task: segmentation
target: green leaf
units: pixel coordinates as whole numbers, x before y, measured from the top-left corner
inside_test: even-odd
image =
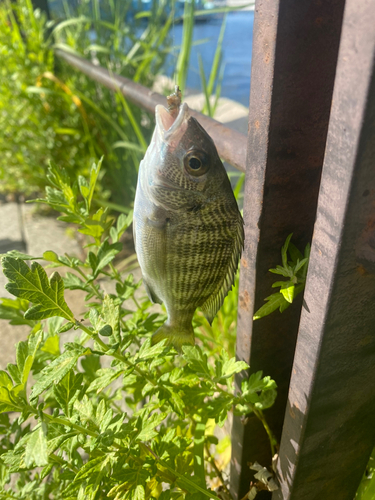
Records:
[[[220,379],[225,379],[229,378],[236,373],[249,369],[249,365],[243,361],[236,361],[235,357],[230,359],[225,349],[222,349],[221,356],[223,360],[216,361],[217,373],[217,377]]]
[[[53,386],[53,393],[56,400],[66,416],[70,417],[73,406],[78,397],[80,392],[83,379],[83,374],[81,373],[75,374],[73,370],[70,370],[63,378],[58,385]]]
[[[289,253],[293,262],[297,262],[297,261],[302,259],[303,257],[302,253],[298,250],[296,246],[290,241],[289,243],[288,250]]]
[[[117,220],[116,228],[117,232],[117,238],[119,239],[126,230],[129,227],[133,220],[133,212],[132,210],[126,215],[121,213]]]
[[[289,234],[281,250],[282,260],[283,267],[286,268],[288,267],[287,260],[287,252],[290,240],[291,240],[293,233]]]
[[[285,269],[282,267],[278,265],[274,268],[269,269],[269,272],[281,275],[285,277],[291,277],[291,271],[290,273],[289,269]]]
[[[33,386],[30,397],[33,399],[40,395],[45,390],[53,384],[58,384],[71,369],[74,368],[79,358],[84,355],[91,353],[91,350],[78,344],[66,344],[67,350],[43,369],[40,373],[36,384]]]
[[[96,473],[102,471],[108,463],[110,463],[111,458],[110,455],[104,456],[102,455],[90,460],[80,468],[74,479],[74,482],[79,482],[85,480],[85,479],[94,477]]]
[[[291,285],[286,288],[282,288],[280,289],[280,293],[282,294],[286,301],[287,301],[290,303],[292,303],[294,298],[295,286],[293,285]]]
[[[41,257],[35,257],[28,254],[23,253],[16,250],[12,250],[8,252],[7,251],[6,256],[7,256],[18,259],[25,260],[34,260],[41,259]]]
[[[108,295],[105,295],[101,312],[101,318],[105,325],[111,327],[113,335],[113,339],[117,342],[121,341],[120,330],[120,306],[115,304],[115,300]],[[100,334],[103,335],[103,333]]]
[[[42,340],[43,336],[43,331],[39,330],[37,333],[30,335],[28,341],[22,341],[17,344],[16,354],[17,364],[21,379],[20,383],[25,386],[38,348]]]
[[[9,257],[4,257],[2,261],[3,271],[9,282],[5,287],[9,293],[28,300],[36,305],[26,311],[25,318],[37,320],[44,319],[54,316],[60,316],[70,321],[74,320],[73,315],[66,303],[64,297],[64,287],[62,279],[58,273],[54,273],[49,280],[46,273],[41,265],[35,262],[31,265],[31,270],[22,260]]]
[[[143,486],[139,484],[135,487],[135,488],[132,493],[132,498],[135,500],[145,500],[145,491]]]
[[[4,298],[0,298],[0,319],[9,320],[11,325],[20,325],[24,324],[28,325],[32,327],[35,323],[30,320],[26,320],[24,317],[24,312],[28,309],[29,305],[29,301],[18,298],[16,299]]]
[[[119,242],[111,244],[110,245],[107,238],[100,247],[96,256],[95,268],[93,268],[94,277],[101,270],[113,260],[115,256],[122,250],[122,243]]]
[[[159,343],[151,346],[151,339],[147,339],[140,348],[136,359],[138,362],[147,360],[153,358],[155,358],[161,354],[166,350],[166,346],[167,340],[165,339]]]
[[[99,394],[102,390],[115,380],[122,374],[126,371],[122,368],[113,369],[111,368],[101,368],[96,373],[96,377],[91,383],[87,390],[88,392],[95,391]]]
[[[291,304],[284,298],[284,296],[279,292],[271,295],[264,300],[268,302],[257,310],[253,317],[253,320],[256,320],[268,315],[278,309],[282,312]]]
[[[45,251],[43,254],[43,259],[47,261],[53,262],[59,264],[60,264],[60,262],[58,256],[55,252],[51,251]]]
[[[8,387],[0,387],[0,413],[7,412],[9,412],[20,411],[22,404],[21,400],[19,400],[12,395],[12,390],[7,388]]]
[[[4,387],[10,390],[13,388],[13,382],[11,378],[8,374],[8,373],[3,370],[0,370],[0,387]]]
[[[48,464],[47,441],[47,426],[43,421],[31,434],[26,444],[24,462],[25,460],[26,467],[37,466],[44,466]]]
[[[308,263],[308,258],[305,258],[300,261],[297,261],[297,263],[294,269],[294,273],[296,274],[306,263],[307,261]]]
[[[92,403],[86,394],[84,396],[81,401],[75,401],[74,406],[74,408],[78,413],[80,417],[82,422],[85,423],[88,421],[92,421],[92,422],[96,423],[96,421],[94,409]]]
[[[198,346],[183,346],[182,348],[183,352],[183,356],[192,370],[205,377],[211,379],[212,375],[208,365],[207,356],[206,354],[203,354],[201,348]]]
[[[154,437],[159,433],[154,429],[167,417],[168,413],[154,413],[149,417],[140,422],[142,426],[140,431],[136,438],[137,440],[142,441],[148,441]]]
[[[65,277],[63,279],[64,284],[65,288],[71,289],[72,290],[76,290],[80,289],[81,290],[88,291],[89,287],[83,282],[81,278],[80,278],[76,275],[69,272],[67,272]]]

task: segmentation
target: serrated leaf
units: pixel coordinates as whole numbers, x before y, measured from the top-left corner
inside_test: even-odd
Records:
[[[81,290],[88,291],[88,289],[87,285],[83,282],[81,278],[80,278],[74,274],[68,272],[64,278],[63,279],[64,284],[65,288],[67,288],[71,290],[76,290],[80,289]]]
[[[222,351],[222,357],[224,361],[221,368],[221,373],[220,377],[225,379],[230,377],[236,373],[249,369],[249,365],[243,361],[236,361],[235,357],[228,359],[228,355],[224,349]]]
[[[183,353],[183,357],[187,362],[190,368],[199,374],[207,378],[211,378],[212,376],[208,364],[207,355],[203,353],[199,346],[183,346],[182,349]]]
[[[257,310],[253,317],[253,320],[256,320],[266,316],[278,309],[280,309],[280,313],[287,308],[290,304],[284,297],[280,292],[271,295],[264,300],[268,302]]]
[[[122,243],[118,242],[111,244],[110,245],[107,238],[100,247],[96,256],[95,268],[93,268],[94,277],[101,270],[112,261],[117,254],[122,250]]]
[[[95,458],[89,461],[80,468],[74,479],[75,483],[94,476],[96,472],[97,473],[103,470],[104,467],[110,462],[111,458],[109,455],[105,456],[101,455],[101,456]]]
[[[306,263],[307,261],[308,263],[308,258],[304,258],[300,261],[297,261],[297,263],[294,269],[294,273],[296,274]]]
[[[268,271],[274,274],[278,274],[281,275],[285,277],[291,277],[291,274],[289,270],[277,265],[276,268],[272,268]]]
[[[26,444],[24,462],[25,460],[26,467],[30,467],[33,465],[42,467],[48,464],[47,441],[47,429],[46,424],[42,422],[31,434]]]
[[[12,250],[8,252],[7,251],[6,255],[13,258],[24,260],[36,260],[42,258],[40,257],[35,257],[28,254],[23,253],[16,250]]]
[[[126,371],[122,368],[117,368],[116,370],[109,368],[99,369],[96,373],[96,377],[91,383],[87,390],[88,392],[95,391],[99,394],[102,390],[115,380],[123,373]]]
[[[159,343],[151,346],[151,339],[147,339],[141,346],[138,352],[137,361],[144,361],[153,358],[155,358],[164,352],[166,347],[167,340],[165,339]]]
[[[78,397],[83,379],[83,373],[75,374],[73,370],[70,370],[63,378],[58,385],[54,385],[53,391],[54,397],[66,416],[69,417],[71,416],[71,411],[73,407],[74,403]]]
[[[156,427],[167,417],[168,413],[154,413],[142,422],[142,428],[140,432],[137,436],[136,439],[140,441],[147,441],[151,439],[159,433],[155,431],[155,427]]]
[[[83,423],[90,421],[96,423],[96,420],[94,410],[92,403],[86,394],[84,396],[81,401],[75,401],[74,406],[74,408],[78,413]]]
[[[49,280],[45,271],[41,265],[36,262],[32,263],[31,270],[22,260],[6,257],[2,261],[3,271],[9,282],[5,286],[8,292],[14,295],[28,300],[36,305],[26,311],[25,318],[37,320],[44,319],[54,316],[59,316],[71,321],[74,320],[73,315],[66,303],[64,297],[64,287],[62,279],[58,273],[54,273]]]
[[[71,348],[67,349],[64,353],[54,360],[42,370],[36,383],[32,389],[30,397],[33,399],[40,395],[45,390],[54,383],[58,384],[69,371],[74,368],[80,356],[91,353],[90,349],[84,347],[78,344],[68,344]]]

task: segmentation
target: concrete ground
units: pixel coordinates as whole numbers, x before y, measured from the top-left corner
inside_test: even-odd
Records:
[[[37,205],[13,201],[8,201],[3,197],[0,201],[0,254],[14,249],[35,256],[41,256],[44,251],[51,250],[60,255],[67,253],[83,258],[83,251],[74,232],[65,223],[56,220],[55,215],[49,216],[43,216],[40,211],[36,211]],[[15,362],[15,343],[25,339],[30,329],[26,326],[15,326],[9,325],[8,321],[0,319],[0,344],[1,348],[0,363],[0,369],[4,369],[9,362]],[[216,119],[247,135],[247,118],[248,110],[242,105],[223,98],[220,102],[215,115]],[[67,290],[65,295],[67,303],[76,316],[80,317],[85,309],[83,292]],[[190,107],[200,111],[204,104],[204,94],[190,94],[186,99]],[[7,281],[0,270],[0,297],[13,297],[4,288]],[[163,87],[171,88],[171,80],[161,78],[158,82],[159,87],[155,90],[161,91]],[[102,283],[103,288],[110,292],[110,284]]]

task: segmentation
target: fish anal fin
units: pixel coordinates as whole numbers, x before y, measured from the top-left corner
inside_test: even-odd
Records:
[[[157,295],[152,288],[143,277],[143,284],[146,290],[146,292],[151,302],[154,303],[162,304],[162,301]]]
[[[207,320],[211,325],[217,313],[223,304],[224,300],[228,293],[232,288],[237,270],[244,243],[244,232],[242,216],[238,213],[238,221],[236,231],[234,238],[234,245],[232,254],[228,264],[227,272],[226,273],[219,289],[211,295],[201,307],[202,312]]]

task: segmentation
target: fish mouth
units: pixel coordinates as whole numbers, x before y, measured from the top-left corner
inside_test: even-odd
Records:
[[[163,105],[157,105],[155,109],[156,125],[162,139],[165,142],[171,143],[172,146],[177,145],[187,128],[188,119],[190,118],[188,105],[184,102],[179,109],[178,115],[176,116],[168,111]]]

